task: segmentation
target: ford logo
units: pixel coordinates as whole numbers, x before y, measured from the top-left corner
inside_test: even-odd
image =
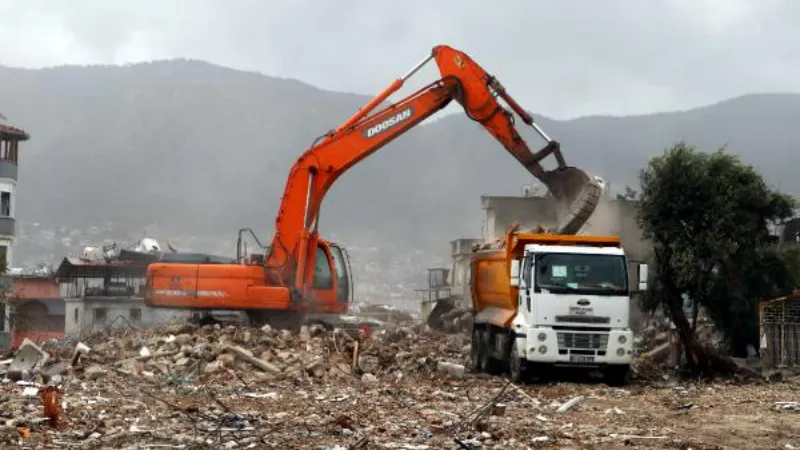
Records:
[[[587,299],[581,299],[576,303],[581,306],[585,306],[590,305],[590,301]]]

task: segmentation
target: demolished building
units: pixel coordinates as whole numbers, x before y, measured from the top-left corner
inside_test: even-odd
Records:
[[[8,340],[0,348],[6,346],[19,347],[25,339],[35,342],[39,342],[50,339],[58,339],[64,336],[65,303],[60,293],[58,282],[52,276],[30,275],[15,275],[10,278],[12,285],[12,291],[6,300],[8,311]]]
[[[470,310],[472,306],[472,296],[470,288],[470,256],[475,245],[502,239],[509,226],[516,223],[524,227],[539,225],[545,228],[553,228],[557,222],[556,204],[552,197],[544,195],[534,195],[529,190],[521,196],[481,196],[481,207],[484,212],[481,238],[461,238],[450,241],[450,252],[452,264],[449,270],[447,286],[449,293],[446,304],[438,308],[443,315],[455,307],[461,310]],[[629,279],[636,279],[638,263],[651,263],[651,248],[644,238],[636,219],[636,201],[618,196],[616,198],[606,195],[579,234],[607,234],[619,236],[628,256],[629,268]],[[641,326],[645,319],[637,297],[631,300],[630,311],[632,324],[636,327]],[[422,300],[423,317],[428,317],[436,304],[442,301],[429,299]],[[464,325],[468,324],[459,313],[452,311],[451,315]],[[430,285],[428,291],[433,289]]]
[[[155,260],[156,256],[123,250],[115,260],[93,260],[75,257],[65,257],[56,272],[56,277],[59,281],[66,308],[64,328],[66,335],[75,337],[107,328],[130,327],[146,327],[191,317],[191,311],[149,308],[144,303],[143,292],[146,281],[146,272],[148,264]]]
[[[120,248],[115,244],[85,248],[80,256],[65,256],[54,273],[37,275],[27,274],[11,275],[3,278],[8,284],[3,304],[8,316],[0,328],[0,348],[12,347],[18,348],[24,340],[36,343],[64,337],[76,338],[99,331],[115,328],[143,328],[170,323],[177,320],[184,320],[192,316],[192,311],[161,308],[151,308],[145,305],[143,296],[147,266],[159,257],[157,243],[151,239],[144,239],[131,249]]]

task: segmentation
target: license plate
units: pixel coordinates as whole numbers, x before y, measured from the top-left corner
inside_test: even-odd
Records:
[[[577,363],[594,363],[595,358],[594,356],[582,355],[570,355],[570,362]]]

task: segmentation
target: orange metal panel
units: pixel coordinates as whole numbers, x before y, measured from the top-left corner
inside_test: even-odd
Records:
[[[481,311],[489,307],[493,307],[510,310],[513,315],[516,310],[516,302],[518,289],[510,285],[510,259],[505,251],[479,252],[474,255],[472,284],[474,302],[477,310]]]

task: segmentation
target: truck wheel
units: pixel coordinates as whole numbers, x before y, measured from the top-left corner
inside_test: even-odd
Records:
[[[469,370],[475,373],[480,372],[481,368],[480,364],[483,356],[482,353],[482,346],[481,342],[482,336],[480,330],[477,328],[473,328],[469,366]]]
[[[510,377],[512,382],[525,382],[528,378],[528,372],[527,361],[521,357],[516,339],[512,336],[512,343],[508,359]]]
[[[628,383],[628,378],[630,371],[630,366],[626,365],[614,365],[606,368],[604,372],[605,381],[609,386],[618,387],[623,386]]]

